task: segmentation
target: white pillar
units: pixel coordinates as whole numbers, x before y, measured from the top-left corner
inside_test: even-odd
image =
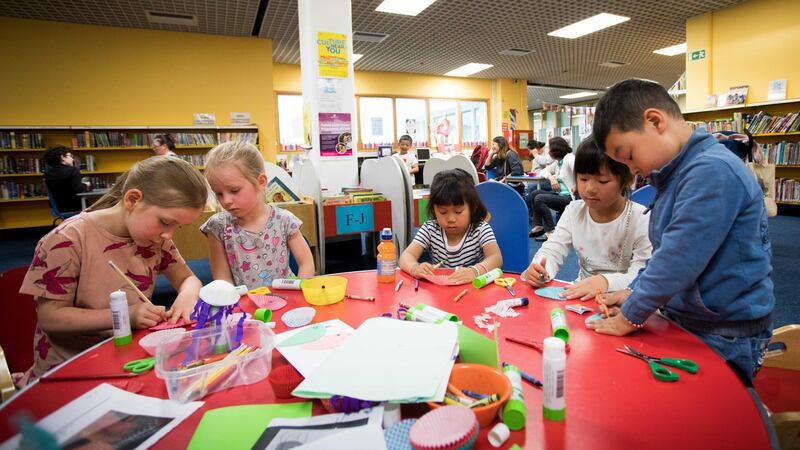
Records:
[[[298,0],[298,6],[301,70],[304,110],[304,128],[312,148],[308,156],[317,169],[322,187],[337,193],[342,187],[358,185],[357,165],[355,101],[352,54],[352,25],[350,0]]]

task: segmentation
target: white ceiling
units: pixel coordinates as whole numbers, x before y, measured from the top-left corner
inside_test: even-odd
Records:
[[[651,51],[685,41],[686,18],[737,4],[742,0],[497,0],[492,1],[438,0],[416,17],[375,12],[382,0],[352,0],[353,31],[388,33],[390,37],[381,43],[354,42],[354,52],[365,54],[355,65],[357,70],[404,72],[441,75],[468,62],[488,63],[495,66],[473,76],[480,78],[511,78],[528,80],[529,84],[573,89],[529,89],[530,107],[541,100],[558,103],[569,103],[557,96],[585,89],[601,90],[618,81],[633,77],[650,79],[669,87],[685,69],[685,55],[661,56]],[[112,26],[269,38],[273,40],[273,61],[280,63],[299,64],[297,0],[37,0],[1,0],[0,16]],[[631,17],[630,21],[574,40],[550,37],[546,33],[601,12],[607,12]],[[197,15],[198,26],[152,24],[146,21],[145,10]],[[531,49],[533,53],[520,57],[499,55],[508,48]],[[597,65],[608,61],[621,61],[629,64],[618,68],[608,68]],[[259,9],[264,10],[261,26],[256,25]],[[318,0],[321,8],[327,2]]]

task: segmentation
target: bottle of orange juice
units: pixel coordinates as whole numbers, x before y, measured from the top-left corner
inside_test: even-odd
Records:
[[[395,279],[397,267],[397,254],[396,247],[393,241],[393,236],[391,228],[384,228],[381,232],[381,242],[377,248],[377,278],[379,283],[393,283]]]

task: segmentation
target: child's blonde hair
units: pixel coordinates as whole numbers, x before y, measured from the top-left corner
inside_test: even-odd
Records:
[[[173,156],[155,156],[136,163],[118,178],[112,188],[96,202],[87,209],[91,211],[95,211],[112,207],[119,203],[127,191],[131,189],[137,189],[142,192],[143,200],[152,205],[164,208],[187,207],[198,209],[204,209],[208,195],[207,184],[201,173],[189,163]]]
[[[213,177],[216,170],[227,165],[233,165],[242,173],[247,180],[256,185],[259,184],[259,176],[265,173],[263,157],[258,149],[252,144],[241,141],[233,141],[220,144],[215,147],[207,154],[206,160],[205,177],[210,180]]]

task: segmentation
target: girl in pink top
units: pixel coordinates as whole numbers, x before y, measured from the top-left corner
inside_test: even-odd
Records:
[[[35,365],[16,383],[22,386],[72,356],[110,336],[112,327],[109,300],[111,292],[121,289],[127,293],[131,326],[139,329],[153,326],[164,320],[188,319],[196,301],[201,283],[182,259],[171,238],[176,229],[199,219],[207,198],[206,184],[201,174],[190,164],[178,158],[158,156],[139,162],[119,178],[113,188],[86,211],[65,221],[38,242],[31,265],[20,290],[36,298],[38,322],[34,340]],[[122,282],[109,265],[112,260],[137,286],[148,298],[152,292],[158,273],[163,273],[178,292],[170,310],[140,301],[135,292]]]

